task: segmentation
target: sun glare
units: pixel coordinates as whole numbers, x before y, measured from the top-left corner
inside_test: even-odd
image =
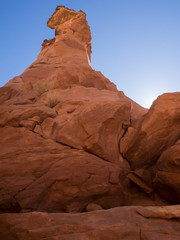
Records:
[[[144,100],[144,102],[143,107],[148,108],[150,108],[154,100],[156,100],[157,97],[153,96],[148,96],[150,97],[147,96]]]

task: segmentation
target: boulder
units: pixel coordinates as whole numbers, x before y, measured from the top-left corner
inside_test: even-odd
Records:
[[[180,203],[180,140],[178,140],[174,145],[163,152],[160,157],[156,164],[157,168],[156,175],[154,179],[154,185],[158,190],[161,194],[163,196],[172,202],[176,203]]]
[[[137,169],[148,166],[147,167],[151,166],[156,163],[163,151],[175,144],[180,137],[180,110],[179,106],[180,102],[180,93],[168,93],[164,94],[157,99],[153,104],[146,115],[140,119],[136,127],[130,127],[124,136],[121,140],[120,145],[120,151],[123,155],[128,161],[131,165],[132,169]]]
[[[180,219],[180,205],[171,205],[173,206],[169,206],[153,207],[144,207],[137,210],[138,213],[147,218],[154,218],[171,219]]]
[[[129,162],[134,175],[132,181],[144,191],[145,186],[146,184],[146,189],[157,191],[168,200],[173,203],[179,203],[180,189],[180,168],[179,164],[180,154],[180,147],[179,143],[180,135],[180,111],[179,107],[180,101],[180,93],[167,93],[159,97],[153,104],[147,113],[138,120],[134,126],[129,126],[123,137],[120,139],[120,151],[125,159]],[[144,187],[140,184],[138,179],[143,180]]]

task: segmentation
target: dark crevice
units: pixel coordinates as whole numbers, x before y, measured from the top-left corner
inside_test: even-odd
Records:
[[[67,144],[61,142],[57,140],[55,140],[55,142],[67,147],[68,147],[75,150],[82,150],[80,148],[76,148]]]
[[[107,162],[112,162],[96,154],[91,152],[85,147],[84,147],[81,149],[82,148],[77,148],[67,144],[61,142],[57,140],[55,140],[56,142],[62,145],[70,148],[76,150],[80,151],[81,150],[83,150],[87,153],[99,158]]]
[[[130,161],[125,157],[123,153],[120,152],[120,146],[119,148],[119,153],[124,160],[127,161],[128,165],[129,164],[131,170],[134,170],[132,166]]]
[[[19,203],[14,196],[11,196],[11,197],[13,200],[12,199],[10,203],[9,201],[9,206],[5,208],[2,203],[1,207],[0,205],[0,214],[7,213],[19,213],[21,211],[21,207]]]
[[[52,136],[54,133],[57,126],[57,122],[54,122],[51,130],[50,136]]]
[[[34,131],[34,130],[37,124],[35,122],[32,129],[33,133]]]
[[[121,155],[123,159],[127,161],[130,166],[131,170],[132,169],[131,162],[124,156],[123,152],[121,152],[120,144],[122,139],[123,137],[124,139],[124,135],[125,136],[127,132],[129,127],[132,126],[132,122],[131,115],[130,116],[130,120],[129,118],[130,125],[126,128],[125,129],[121,137],[119,138],[118,145],[119,154]]]
[[[126,128],[123,134],[120,139],[120,142],[123,137],[124,137],[128,130],[128,128]]]
[[[17,191],[15,195],[13,197],[17,202],[16,196],[20,193],[26,190],[34,181],[33,181],[29,184],[28,184],[23,188]]]
[[[33,130],[29,130],[32,132],[38,135],[44,139],[48,139],[46,138],[41,134],[37,132],[34,131],[34,128]]]
[[[110,160],[103,158],[103,157],[96,154],[92,152],[84,146],[83,149],[85,152],[90,154],[103,160],[107,162],[112,162]]]
[[[54,139],[51,140],[53,140],[57,143],[62,145],[63,146],[68,147],[68,148],[80,151],[80,150],[84,150],[85,152],[97,157],[100,158],[105,161],[110,162],[110,161],[99,156],[93,153],[88,151],[89,150],[84,147],[81,149],[82,148],[77,148],[67,144]],[[44,139],[48,139],[46,138],[42,135],[36,132],[32,131],[34,133],[38,135]]]

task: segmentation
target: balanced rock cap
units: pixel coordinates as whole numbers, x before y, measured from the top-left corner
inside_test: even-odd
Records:
[[[71,38],[72,40],[72,36],[77,40],[79,40],[84,45],[87,50],[88,55],[90,61],[91,57],[91,31],[86,19],[86,14],[82,11],[77,12],[64,7],[65,6],[57,6],[57,7],[54,13],[50,18],[47,23],[47,26],[51,28],[51,29],[55,29],[55,35],[58,36],[66,38]]]

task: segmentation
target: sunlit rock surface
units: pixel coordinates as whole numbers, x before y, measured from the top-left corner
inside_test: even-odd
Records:
[[[116,89],[116,86],[100,73],[91,68],[91,34],[84,11],[78,12],[59,6],[48,22],[48,26],[55,30],[55,38],[43,42],[42,49],[35,62],[30,65],[22,74],[9,81],[4,87],[0,88],[0,211],[5,214],[0,215],[0,238],[6,239],[142,239],[171,239],[179,239],[177,223],[179,217],[159,219],[149,220],[142,216],[151,216],[152,208],[142,206],[162,206],[180,203],[180,147],[179,143],[180,135],[180,93],[174,93],[164,94],[157,99],[149,110],[145,109]],[[168,208],[168,216],[174,216],[174,208]],[[162,207],[163,214],[156,216],[166,216],[167,209]],[[142,207],[121,207],[119,206],[140,206]],[[158,210],[154,212],[159,214]]]

